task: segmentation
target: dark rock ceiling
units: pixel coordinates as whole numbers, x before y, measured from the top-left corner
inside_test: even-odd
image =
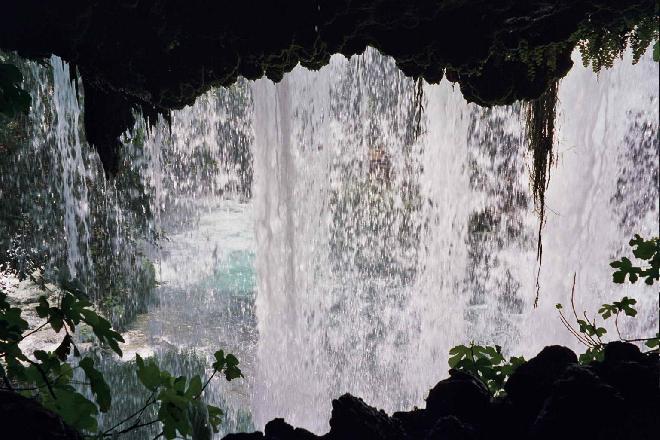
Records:
[[[82,77],[85,91],[85,122],[88,140],[97,147],[106,170],[113,171],[117,162],[116,152],[117,136],[133,124],[132,107],[139,107],[148,117],[193,103],[195,98],[212,87],[230,85],[240,76],[255,80],[265,75],[276,82],[299,63],[310,69],[318,69],[327,63],[331,55],[339,53],[349,56],[363,52],[369,45],[392,57],[405,74],[434,83],[445,77],[459,85],[466,100],[485,106],[505,104],[537,98],[553,81],[564,76],[572,66],[570,56],[575,44],[569,37],[586,21],[607,23],[632,9],[654,11],[654,0],[435,0],[241,0],[237,1],[203,0],[10,0],[0,5],[0,47],[34,59],[56,54],[77,68]],[[552,46],[557,48],[554,63],[541,63],[531,76],[529,66],[518,56],[521,43],[531,50]]]

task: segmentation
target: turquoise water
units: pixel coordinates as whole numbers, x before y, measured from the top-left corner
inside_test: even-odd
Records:
[[[225,295],[249,298],[253,298],[256,284],[255,279],[256,274],[254,265],[255,261],[255,254],[253,250],[233,250],[227,255],[227,263],[214,270],[212,275],[205,279],[201,280],[197,287],[200,289],[213,289],[218,293]]]
[[[255,253],[251,220],[251,206],[229,200],[219,202],[199,216],[197,220],[175,234],[171,235],[156,258],[159,283],[156,293],[156,300],[146,315],[140,316],[125,335],[124,362],[104,357],[102,366],[117,401],[112,410],[105,418],[110,425],[140,408],[146,396],[129,364],[138,352],[143,357],[154,356],[161,367],[177,375],[191,376],[198,374],[209,377],[212,354],[219,349],[234,353],[239,359],[246,378],[228,382],[223,379],[214,379],[205,394],[205,400],[222,408],[226,415],[219,436],[232,432],[254,430],[249,404],[250,387],[257,336],[254,310],[255,288]],[[157,433],[144,429],[131,435],[131,439],[140,440],[152,437]]]

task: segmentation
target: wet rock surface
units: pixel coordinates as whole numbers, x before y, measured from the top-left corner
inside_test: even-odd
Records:
[[[151,118],[193,103],[196,97],[215,86],[226,86],[234,83],[239,75],[252,80],[264,76],[276,81],[298,64],[315,70],[328,63],[332,54],[340,53],[349,56],[360,53],[369,45],[394,58],[404,74],[436,83],[444,77],[459,84],[466,99],[484,106],[512,103],[517,100],[538,98],[555,80],[564,76],[572,66],[570,56],[575,44],[569,37],[584,23],[606,27],[630,15],[654,13],[654,0],[633,0],[622,2],[607,0],[457,0],[453,1],[419,0],[278,0],[251,2],[225,2],[209,0],[68,0],[53,2],[23,0],[4,3],[0,8],[0,49],[18,51],[21,55],[38,58],[56,54],[72,64],[81,74],[85,88],[86,128],[88,140],[98,148],[106,170],[112,173],[117,167],[118,136],[133,124],[132,108],[136,107]],[[560,42],[552,61],[535,65],[533,75],[518,51],[522,44],[529,55]]]
[[[32,280],[36,280],[43,282],[41,275],[38,271],[32,274],[32,277],[21,281],[16,277],[10,276],[0,279],[0,289],[7,294],[7,300],[11,306],[18,307],[22,310],[22,317],[28,324],[28,331],[33,333],[29,337],[22,340],[19,344],[22,351],[26,353],[32,353],[36,350],[53,351],[58,347],[62,340],[62,336],[58,334],[48,326],[41,328],[45,320],[37,315],[36,308],[39,304],[39,297],[46,296],[49,302],[53,304],[57,301],[58,293],[57,287],[51,284],[45,283],[43,288]]]
[[[473,424],[481,424],[487,415],[490,399],[490,393],[485,385],[473,375],[452,369],[449,371],[450,377],[441,381],[430,391],[426,400],[426,409],[432,419],[437,420],[447,416],[454,416],[463,421]]]
[[[349,394],[345,394],[332,402],[332,416],[330,420],[330,432],[327,438],[334,439],[364,439],[368,438],[394,440],[402,438],[406,435],[397,420],[390,417],[382,410],[378,410],[368,405],[361,399],[353,396]]]
[[[225,440],[310,440],[316,438],[332,440],[374,439],[393,440],[545,440],[562,438],[607,439],[654,439],[660,427],[660,394],[658,353],[643,353],[633,344],[618,342],[607,345],[603,362],[595,361],[588,365],[579,365],[576,355],[569,348],[558,346],[545,347],[538,355],[519,367],[506,384],[504,396],[492,397],[483,382],[469,374],[451,369],[449,378],[441,381],[429,392],[424,410],[416,408],[409,412],[398,412],[390,416],[381,410],[371,407],[359,398],[346,394],[334,401],[329,432],[320,437],[301,429],[294,428],[281,419],[275,419],[266,425],[265,433],[233,434],[226,436]]]
[[[276,439],[285,439],[308,440],[315,439],[316,436],[310,432],[301,428],[295,428],[285,422],[284,419],[278,418],[266,423],[264,433],[267,438]]]
[[[578,363],[577,355],[567,348],[559,346],[550,346],[544,348],[538,355],[519,367],[515,373],[509,379],[505,385],[505,390],[510,401],[525,413],[526,418],[531,417],[539,411],[551,392],[554,383],[560,376],[565,369]]]

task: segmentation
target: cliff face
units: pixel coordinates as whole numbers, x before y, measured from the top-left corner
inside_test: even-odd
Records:
[[[321,437],[300,428],[294,428],[281,419],[275,419],[265,425],[265,432],[230,434],[224,440],[418,440],[515,440],[594,439],[603,440],[652,439],[656,437],[660,424],[657,415],[660,408],[660,396],[657,353],[643,354],[632,344],[616,342],[607,345],[603,362],[593,362],[589,365],[578,365],[575,353],[562,346],[549,346],[516,370],[505,385],[506,395],[493,398],[484,384],[473,375],[450,369],[450,377],[441,381],[430,391],[426,400],[426,408],[395,413],[391,416],[368,405],[359,398],[346,394],[333,401],[329,432]]]
[[[210,0],[68,0],[53,2],[22,0],[0,6],[0,48],[31,57],[58,55],[78,69],[84,81],[87,137],[96,146],[108,171],[116,167],[116,137],[133,123],[131,108],[138,107],[149,117],[190,104],[210,87],[231,85],[239,75],[253,80],[264,75],[277,82],[298,63],[315,70],[326,64],[332,54],[357,55],[369,45],[394,58],[404,73],[435,83],[446,77],[459,84],[466,100],[486,106],[536,98],[555,80],[564,76],[572,66],[570,56],[575,44],[571,36],[586,23],[607,26],[623,17],[654,13],[654,0],[613,1],[609,0],[359,0],[284,0],[227,2]],[[532,58],[543,60],[529,65]]]

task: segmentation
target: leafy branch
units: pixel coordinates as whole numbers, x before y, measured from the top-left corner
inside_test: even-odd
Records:
[[[99,432],[97,418],[99,412],[108,412],[112,405],[111,390],[100,371],[96,368],[92,357],[82,355],[75,343],[75,330],[82,324],[89,325],[99,345],[122,357],[119,343],[124,342],[121,335],[113,329],[109,321],[96,312],[78,281],[61,280],[56,300],[41,296],[35,309],[36,314],[45,321],[29,332],[27,321],[22,316],[22,309],[9,305],[6,292],[0,293],[0,388],[37,399],[45,407],[59,414],[67,424],[85,433],[87,438],[114,438],[132,431],[158,424],[162,425],[162,431],[156,436],[172,439],[178,436],[185,438],[203,436],[210,437],[212,432],[217,432],[223,414],[220,408],[202,403],[201,398],[210,381],[218,375],[223,375],[227,381],[242,377],[238,359],[233,355],[219,350],[214,354],[213,371],[203,385],[199,374],[189,379],[183,376],[174,377],[168,372],[160,369],[153,359],[145,360],[138,355],[135,362],[137,379],[152,393],[140,409],[104,431]],[[64,337],[53,352],[35,350],[30,357],[21,351],[19,343],[47,326]],[[146,410],[154,404],[158,407],[155,419],[143,421]],[[74,385],[89,387],[95,402],[88,400]],[[87,381],[73,381],[73,371],[79,368],[85,375]],[[44,280],[36,278],[32,280],[51,292]]]
[[[452,368],[473,374],[484,382],[493,395],[498,396],[504,392],[504,384],[513,373],[525,360],[521,357],[510,357],[508,362],[503,354],[500,346],[485,346],[477,345],[472,342],[468,345],[457,345],[450,350],[448,364]],[[561,303],[556,305],[561,322],[576,339],[586,347],[586,352],[579,356],[580,363],[588,363],[595,360],[602,360],[604,347],[608,343],[604,340],[608,329],[599,325],[596,316],[590,319],[586,312],[578,313],[575,306],[575,285],[576,277],[574,273],[570,299],[571,311],[576,324],[572,324]],[[657,237],[646,241],[636,234],[629,244],[633,249],[633,255],[644,262],[637,266],[625,257],[610,264],[616,271],[613,276],[614,283],[623,283],[627,278],[632,284],[641,278],[649,286],[658,280],[658,271],[660,267],[660,242]],[[621,335],[618,322],[621,315],[633,318],[637,316],[636,299],[624,296],[621,300],[602,305],[598,310],[598,314],[603,321],[613,318],[619,341],[628,342],[644,342],[646,346],[654,350],[660,350],[660,332],[653,337],[628,339]]]
[[[613,274],[613,283],[622,284],[627,280],[633,284],[641,278],[649,286],[658,281],[660,266],[660,241],[657,237],[646,240],[636,234],[629,244],[633,249],[633,255],[644,262],[637,266],[626,256],[609,264],[615,270]],[[574,299],[575,295],[575,273],[574,275],[570,301],[577,328],[571,324],[563,312],[563,304],[557,304],[556,306],[562,323],[579,342],[587,347],[586,352],[580,356],[580,362],[585,363],[603,359],[603,350],[606,344],[602,339],[607,333],[607,329],[597,324],[596,317],[589,319],[586,312],[582,312],[583,318],[579,317],[576,311]],[[625,342],[644,342],[647,347],[657,351],[660,344],[660,333],[648,338],[623,338],[619,326],[619,316],[623,315],[633,318],[637,315],[637,299],[624,296],[621,300],[610,303],[604,304],[598,309],[598,314],[604,321],[613,318],[618,340]]]
[[[494,396],[500,395],[504,392],[503,388],[505,383],[518,366],[525,362],[524,357],[512,357],[507,361],[502,353],[500,345],[490,346],[483,346],[477,345],[472,342],[467,346],[463,345],[455,346],[450,350],[448,363],[450,367],[458,370],[471,373],[483,381]]]
[[[611,267],[617,269],[613,274],[613,282],[619,284],[623,284],[627,277],[630,283],[634,284],[638,279],[642,278],[647,285],[651,285],[660,279],[660,240],[658,237],[646,240],[636,234],[629,244],[633,249],[633,256],[648,263],[647,265],[637,266],[633,264],[629,258],[623,257],[610,263]]]

